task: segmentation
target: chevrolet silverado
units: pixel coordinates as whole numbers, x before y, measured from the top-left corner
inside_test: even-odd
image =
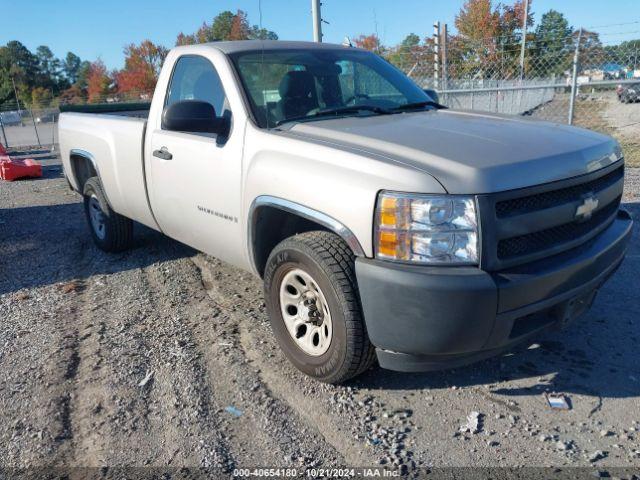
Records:
[[[261,277],[273,332],[286,356],[298,369],[324,382],[340,382],[364,372],[376,359],[382,367],[402,371],[421,371],[454,367],[498,354],[552,326],[563,326],[588,309],[600,287],[622,262],[632,227],[631,217],[620,207],[624,177],[624,159],[618,143],[608,136],[575,127],[529,119],[444,108],[395,67],[373,53],[344,46],[303,42],[243,41],[176,47],[166,58],[150,105],[102,105],[66,109],[59,119],[60,151],[70,187],[82,195],[91,236],[99,248],[112,253],[131,247],[134,221]]]

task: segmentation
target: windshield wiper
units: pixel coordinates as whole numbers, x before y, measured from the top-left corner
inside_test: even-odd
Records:
[[[390,110],[372,105],[355,105],[351,106],[346,106],[320,110],[314,114],[292,117],[281,120],[276,123],[276,127],[288,122],[311,120],[323,117],[336,116],[351,113],[357,113],[361,111],[367,111],[382,115],[392,113]]]
[[[392,111],[404,111],[418,109],[425,107],[432,107],[436,109],[447,109],[447,107],[436,102],[432,101],[422,101],[420,102],[416,102],[404,104],[393,108]]]

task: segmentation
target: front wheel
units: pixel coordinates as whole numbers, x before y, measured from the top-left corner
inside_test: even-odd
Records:
[[[354,255],[346,243],[336,235],[322,230],[294,236],[283,241],[275,248],[268,259],[264,277],[266,303],[273,331],[286,356],[299,370],[321,381],[329,383],[340,383],[361,373],[370,367],[375,359],[375,351],[369,340],[361,310],[354,268]]]
[[[86,181],[83,192],[84,198],[84,205],[87,221],[89,225],[92,237],[96,245],[101,249],[107,252],[119,252],[130,248],[133,242],[133,221],[113,211],[107,201],[98,177],[92,177]]]

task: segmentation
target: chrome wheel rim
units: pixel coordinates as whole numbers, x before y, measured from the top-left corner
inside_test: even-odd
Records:
[[[98,198],[94,195],[92,195],[89,200],[89,215],[92,228],[97,237],[102,240],[105,238],[106,232],[106,228],[104,214],[100,205]]]
[[[325,296],[315,280],[306,272],[300,269],[293,269],[286,274],[282,280],[280,287],[280,301],[281,313],[288,332],[295,343],[303,352],[311,356],[320,356],[328,351],[332,337],[332,324],[330,311]]]

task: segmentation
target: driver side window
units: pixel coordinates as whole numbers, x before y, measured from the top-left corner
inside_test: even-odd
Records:
[[[213,65],[204,57],[188,55],[178,59],[171,78],[165,102],[165,107],[184,100],[197,100],[209,103],[213,106],[218,117],[222,117],[228,108],[226,97],[221,81]]]

